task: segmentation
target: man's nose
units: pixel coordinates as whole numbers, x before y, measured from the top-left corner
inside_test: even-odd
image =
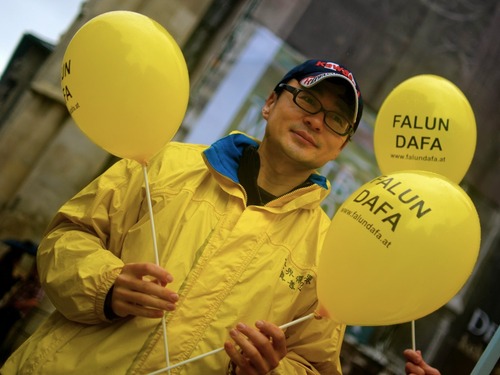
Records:
[[[324,111],[320,111],[314,114],[307,114],[304,119],[305,123],[312,129],[315,131],[321,131],[326,125],[324,122],[324,118],[325,116]]]

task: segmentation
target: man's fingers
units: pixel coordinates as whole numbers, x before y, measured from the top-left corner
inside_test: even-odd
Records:
[[[153,263],[144,262],[146,263],[131,263],[124,265],[122,273],[129,273],[134,275],[137,279],[141,279],[146,276],[150,276],[157,280],[160,284],[164,286],[168,283],[171,283],[173,280],[173,276],[163,268]]]
[[[124,317],[130,315],[154,318],[162,317],[165,311],[173,311],[176,307],[174,302],[169,302],[156,297],[124,289],[116,288],[112,297],[113,301],[113,311],[119,316]]]
[[[178,299],[177,295],[173,293],[169,294],[164,298],[160,298],[155,295],[139,292],[123,288],[115,288],[114,294],[115,292],[114,298],[131,304],[146,306],[146,307],[167,310],[173,310]]]
[[[407,375],[440,375],[440,371],[427,364],[424,360],[420,351],[418,350],[407,349],[403,351],[404,358],[408,361],[405,366],[405,371]]]
[[[403,354],[406,359],[407,360],[417,364],[421,362],[422,361],[422,357],[420,351],[416,351],[411,349],[408,349],[404,350]]]
[[[227,343],[225,344],[226,351],[233,362],[243,374],[266,374],[271,370],[277,367],[280,361],[286,354],[286,346],[284,333],[280,328],[270,323],[259,320],[256,324],[257,329],[248,326],[242,323],[237,324],[236,328],[230,330],[230,335],[239,350]]]
[[[423,369],[416,365],[412,363],[407,363],[405,366],[405,371],[407,375],[425,375],[425,371]]]
[[[137,279],[126,274],[122,274],[117,277],[115,284],[115,288],[124,289],[158,297],[159,298],[166,300],[170,302],[176,302],[178,299],[178,295],[171,290],[159,285],[154,281],[150,281],[139,279]]]
[[[117,315],[122,317],[130,315],[155,318],[163,315],[165,311],[170,311],[175,310],[175,305],[179,298],[178,294],[171,290],[165,287],[167,283],[173,281],[173,277],[165,270],[161,267],[152,263],[130,263],[125,265],[115,281],[111,299],[111,305],[113,310]]]
[[[161,318],[164,314],[163,310],[148,308],[142,306],[129,303],[121,301],[118,301],[116,305],[117,310],[115,313],[119,316],[125,317],[130,315],[135,316],[139,316],[149,318]]]
[[[264,321],[257,321],[256,326],[262,334],[268,337],[272,343],[275,351],[280,354],[281,358],[285,356],[287,352],[286,343],[286,338],[283,330],[275,325],[271,323]]]
[[[252,366],[249,360],[232,341],[227,341],[224,345],[224,349],[230,358],[235,367],[239,369],[240,373],[247,375],[258,374],[256,370]]]
[[[229,332],[232,339],[233,339],[235,344],[229,342],[225,344],[226,351],[229,347],[230,352],[227,352],[235,366],[239,368],[240,372],[246,375],[267,373],[270,369],[266,366],[264,361],[259,352],[246,336],[237,329],[233,329]]]

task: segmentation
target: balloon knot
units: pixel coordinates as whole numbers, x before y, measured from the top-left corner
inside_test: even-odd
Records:
[[[319,319],[323,319],[323,317],[319,312],[315,311],[314,314],[314,319],[321,320]]]

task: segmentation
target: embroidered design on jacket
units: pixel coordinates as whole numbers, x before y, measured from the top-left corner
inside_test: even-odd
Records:
[[[291,290],[296,290],[301,291],[305,284],[311,284],[314,276],[306,272],[301,272],[292,266],[294,265],[288,265],[288,259],[285,259],[284,264],[282,270],[280,274],[280,279],[286,283]]]

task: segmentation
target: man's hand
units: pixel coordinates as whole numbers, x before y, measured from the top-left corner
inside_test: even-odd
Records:
[[[173,282],[173,276],[161,267],[153,263],[131,263],[125,265],[120,274],[115,281],[111,299],[111,306],[114,313],[119,316],[123,317],[131,315],[149,318],[158,318],[162,317],[165,311],[171,311],[175,309],[175,305],[179,298],[177,294],[171,290],[166,288],[167,284]]]
[[[257,329],[248,326],[244,324],[240,323],[235,328],[230,331],[230,336],[235,342],[227,341],[224,346],[226,352],[229,356],[236,370],[235,371],[237,375],[262,375],[267,373],[278,366],[280,361],[287,354],[286,341],[284,332],[278,327],[268,322],[263,321],[256,322]]]
[[[436,369],[430,366],[424,361],[420,351],[415,351],[410,349],[406,349],[403,353],[407,361],[405,369],[407,375],[440,375],[440,372]]]

